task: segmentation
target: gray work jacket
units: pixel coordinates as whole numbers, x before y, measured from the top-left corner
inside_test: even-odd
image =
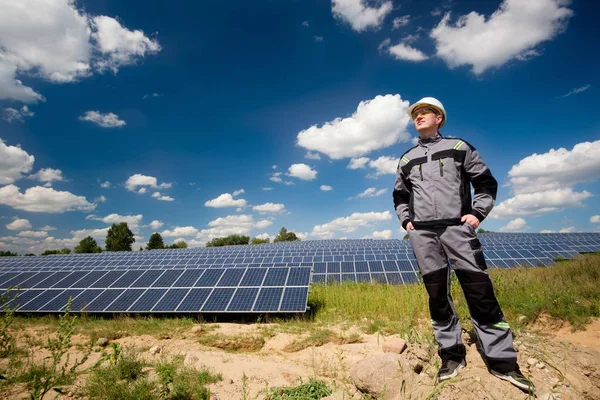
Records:
[[[400,159],[393,193],[394,207],[404,229],[410,220],[416,229],[439,228],[461,224],[460,218],[466,214],[472,214],[482,222],[492,209],[496,198],[497,190],[497,182],[476,149],[464,140],[456,138],[444,138],[439,134],[431,138],[420,139],[418,145],[408,150]],[[471,183],[474,189],[474,196],[471,200]]]

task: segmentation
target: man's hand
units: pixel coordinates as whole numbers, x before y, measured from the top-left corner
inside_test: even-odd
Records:
[[[412,222],[409,221],[406,226],[406,230],[408,231],[409,230],[414,230],[414,226],[413,226]]]
[[[462,215],[461,222],[466,222],[473,226],[476,230],[481,222],[473,215],[471,214],[467,214],[463,216]]]

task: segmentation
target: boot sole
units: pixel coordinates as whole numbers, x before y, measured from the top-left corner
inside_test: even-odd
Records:
[[[510,376],[503,374],[493,370],[491,370],[491,373],[495,376],[501,379],[509,382],[515,386],[525,391],[531,392],[531,393],[535,392],[535,387],[518,381]]]
[[[438,383],[448,380],[457,376],[459,370],[465,368],[465,364],[462,364],[462,363],[452,372],[454,373],[447,375],[442,376],[444,377],[439,377],[438,375]]]

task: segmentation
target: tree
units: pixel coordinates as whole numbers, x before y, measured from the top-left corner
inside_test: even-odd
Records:
[[[90,236],[88,236],[80,241],[80,242],[74,249],[74,253],[81,254],[99,253],[102,251],[95,240]]]
[[[408,240],[409,239],[409,235],[410,234],[406,233],[403,238],[403,240]]]
[[[19,256],[17,255],[19,254],[15,253],[8,251],[0,251],[0,256]]]
[[[60,250],[48,249],[46,250],[40,255],[44,256],[51,255],[66,254],[70,254],[71,252],[71,250],[67,248],[64,248]]]
[[[165,247],[165,248],[170,249],[180,249],[187,248],[188,246],[186,242],[182,240],[181,240],[177,242]]]
[[[270,243],[270,239],[269,238],[263,239],[257,238],[259,237],[255,237],[251,239],[251,244],[255,245],[258,244],[265,244]]]
[[[486,230],[482,228],[478,228],[480,229],[476,232],[481,233],[491,233],[491,231]]]
[[[215,247],[233,245],[245,245],[249,244],[250,240],[250,236],[240,235],[231,235],[226,237],[216,238],[207,243],[205,247]]]
[[[150,237],[148,242],[146,246],[146,250],[160,249],[164,249],[165,245],[162,236],[158,233],[153,233]]]
[[[274,243],[288,241],[300,241],[300,240],[296,235],[294,232],[288,232],[286,228],[282,227],[279,233],[274,239],[273,241]]]
[[[132,251],[132,244],[136,241],[132,232],[129,228],[127,222],[122,222],[118,224],[113,224],[109,229],[105,240],[106,246],[106,251]]]
[[[36,254],[32,253],[28,253],[23,256],[36,256]]]

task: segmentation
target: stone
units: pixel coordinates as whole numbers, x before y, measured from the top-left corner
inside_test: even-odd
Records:
[[[200,325],[196,325],[190,329],[190,332],[194,334],[200,334],[204,332],[204,328]]]
[[[527,319],[527,317],[523,315],[522,315],[518,317],[518,322],[521,323],[525,322]]]
[[[149,354],[154,355],[159,354],[161,351],[162,350],[160,346],[156,345],[149,349]]]
[[[545,368],[545,364],[542,362],[540,362],[536,364],[535,367],[539,369],[543,369]]]
[[[532,367],[533,366],[537,364],[538,362],[538,360],[534,358],[528,358],[527,363],[528,365]]]
[[[96,343],[98,345],[96,346],[105,347],[109,344],[109,339],[104,337],[103,338],[99,338]]]
[[[194,353],[187,353],[184,360],[184,365],[187,366],[192,366],[196,364],[200,359],[199,355]]]
[[[383,352],[388,353],[393,353],[400,354],[404,352],[406,350],[407,346],[406,341],[402,339],[398,338],[388,338],[382,347]]]

